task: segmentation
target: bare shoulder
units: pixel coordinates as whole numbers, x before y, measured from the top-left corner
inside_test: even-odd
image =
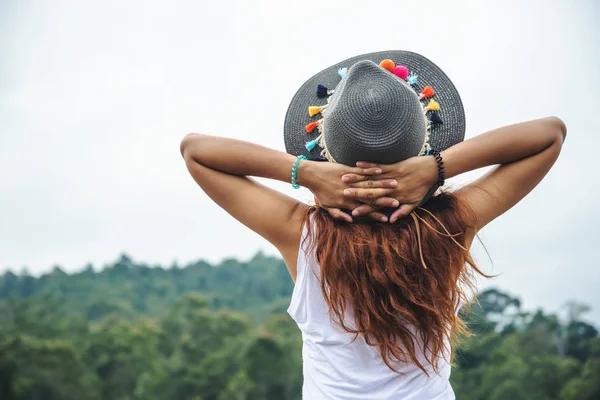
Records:
[[[509,145],[503,146],[516,154],[515,160],[494,166],[486,173],[474,181],[464,186],[455,192],[456,196],[471,209],[474,217],[473,225],[476,232],[520,202],[525,197],[538,185],[550,170],[558,158],[566,133],[566,127],[558,117],[532,121],[503,128],[501,132],[505,138],[499,140],[507,141]],[[516,150],[512,149],[510,140],[514,141],[514,148],[521,146]]]

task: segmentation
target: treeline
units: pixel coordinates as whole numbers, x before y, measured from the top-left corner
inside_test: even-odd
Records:
[[[300,399],[302,381],[301,366],[301,339],[297,327],[285,313],[293,286],[281,259],[259,255],[245,263],[230,259],[216,266],[201,262],[167,268],[137,264],[125,255],[99,272],[90,267],[76,274],[67,274],[57,267],[49,274],[37,278],[24,274],[5,273],[0,279],[0,400],[188,400],[219,400]],[[521,310],[519,299],[497,290],[487,290],[479,295],[479,301],[466,317],[475,336],[466,338],[457,356],[451,379],[458,399],[477,400],[546,400],[591,400],[600,398],[600,338],[595,327],[583,321],[587,307],[576,303],[568,304],[566,316]]]
[[[218,265],[212,265],[203,261],[194,262],[183,266],[173,265],[168,268],[157,265],[137,264],[128,255],[122,255],[113,263],[96,272],[90,264],[80,272],[67,275],[59,266],[55,266],[51,272],[36,278],[26,273],[19,275],[7,271],[0,279],[0,300],[34,297],[49,293],[70,310],[81,314],[87,319],[93,321],[112,313],[131,318],[142,315],[153,316],[159,315],[167,310],[185,293],[198,292],[203,294],[213,309],[226,309],[240,311],[257,316],[286,311],[293,288],[293,284],[282,260],[278,258],[265,256],[260,253],[246,263],[229,258]]]

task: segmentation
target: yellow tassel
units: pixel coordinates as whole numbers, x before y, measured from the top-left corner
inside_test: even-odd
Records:
[[[309,106],[308,109],[309,115],[312,117],[321,112],[320,107],[316,106]]]
[[[428,104],[425,108],[426,111],[438,111],[440,110],[440,106],[434,99],[430,100]]]
[[[310,117],[312,117],[320,113],[324,110],[326,109],[327,105],[323,105],[325,106],[310,106],[309,105],[308,110]]]

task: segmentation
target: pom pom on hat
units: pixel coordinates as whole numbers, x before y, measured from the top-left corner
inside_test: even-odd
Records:
[[[408,68],[404,66],[400,65],[398,65],[392,70],[393,74],[404,80],[406,80],[408,76]]]
[[[379,65],[381,67],[389,71],[389,72],[393,72],[395,67],[395,65],[393,61],[388,59],[384,59],[386,60],[381,61]]]
[[[414,85],[418,84],[418,77],[416,74],[412,73],[407,77],[407,81],[410,85]]]

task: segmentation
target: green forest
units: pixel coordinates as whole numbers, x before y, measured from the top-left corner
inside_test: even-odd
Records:
[[[67,274],[58,266],[46,275],[34,277],[25,272],[17,274],[6,272],[0,278],[0,400],[257,400],[262,399],[293,400],[301,398],[301,337],[296,325],[286,313],[293,285],[281,259],[258,254],[247,263],[229,259],[215,266],[203,261],[166,267],[137,263],[125,255],[100,270],[88,266],[76,274]],[[600,339],[596,328],[585,321],[586,306],[575,301],[565,305],[565,314],[560,316],[539,310],[523,310],[518,297],[498,289],[489,289],[480,293],[466,317],[474,336],[465,339],[457,354],[451,379],[458,400],[600,400]]]

